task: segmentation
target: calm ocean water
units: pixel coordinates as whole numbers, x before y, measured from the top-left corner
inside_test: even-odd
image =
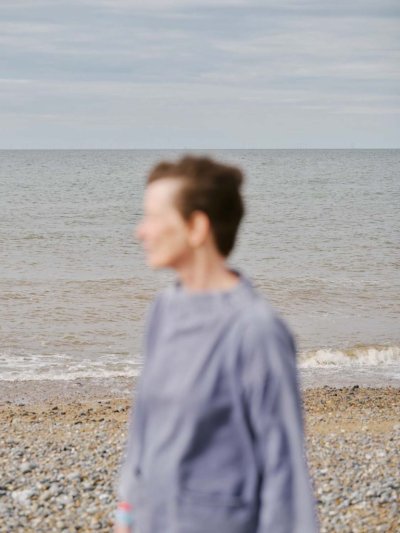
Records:
[[[74,377],[132,375],[140,370],[141,330],[146,309],[155,292],[174,279],[169,272],[153,273],[146,268],[140,248],[131,235],[141,215],[141,200],[146,173],[156,161],[181,155],[178,151],[74,151],[0,151],[0,379],[70,379]],[[231,264],[249,275],[254,283],[288,320],[297,337],[302,373],[310,383],[325,375],[336,385],[348,377],[373,384],[400,384],[400,272],[400,150],[236,150],[207,152],[241,166],[247,177],[245,192],[247,212]]]

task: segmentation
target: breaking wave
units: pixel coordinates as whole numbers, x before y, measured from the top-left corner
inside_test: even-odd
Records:
[[[325,367],[332,366],[338,367],[369,366],[374,366],[400,363],[400,346],[358,346],[344,350],[326,348],[300,353],[299,358],[299,368]]]

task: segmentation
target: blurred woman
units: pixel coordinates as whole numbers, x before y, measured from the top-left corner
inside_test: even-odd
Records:
[[[302,419],[293,339],[285,324],[255,290],[245,275],[230,268],[225,261],[233,248],[238,228],[244,212],[241,190],[243,178],[239,169],[205,158],[188,156],[176,162],[159,163],[149,175],[144,200],[144,217],[137,230],[150,268],[172,268],[177,274],[176,283],[161,293],[153,303],[148,317],[144,342],[145,363],[138,388],[120,480],[115,532],[120,533],[312,533],[316,530],[313,501],[303,447]]]

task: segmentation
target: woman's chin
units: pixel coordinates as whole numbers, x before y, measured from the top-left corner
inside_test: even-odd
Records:
[[[165,261],[163,261],[159,258],[149,255],[146,258],[146,262],[148,266],[152,269],[158,269],[167,268],[168,266]]]

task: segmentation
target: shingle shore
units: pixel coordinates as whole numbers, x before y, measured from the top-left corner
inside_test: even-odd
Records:
[[[68,385],[48,395],[39,391],[21,394],[22,388],[5,398],[4,388],[0,397],[0,432],[2,444],[0,448],[0,532],[42,532],[111,531],[115,502],[115,483],[125,440],[130,401],[126,393],[129,384],[127,380],[123,398],[115,398],[122,389],[106,390],[102,397],[101,389],[72,390]],[[357,388],[332,389],[326,388],[304,390],[304,402],[309,463],[313,478],[322,532],[400,532],[399,503],[400,486],[399,465],[400,433],[400,390],[391,388],[381,389]]]

